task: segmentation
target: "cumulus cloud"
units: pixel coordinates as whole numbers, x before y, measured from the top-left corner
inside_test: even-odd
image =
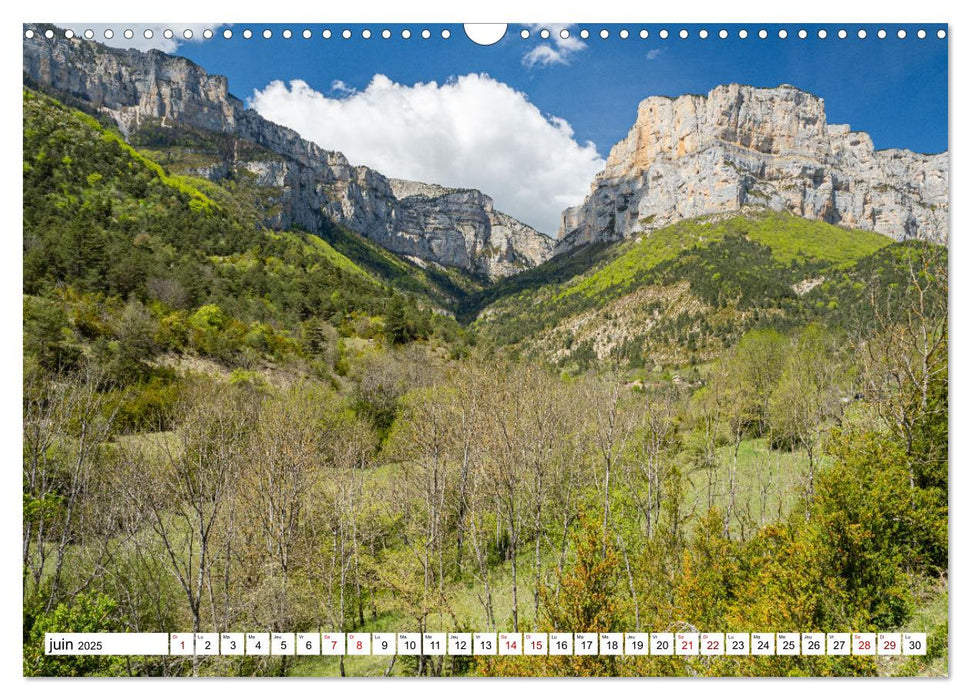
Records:
[[[342,83],[332,85],[331,96],[322,94],[300,80],[271,82],[265,89],[255,91],[249,104],[267,119],[289,127],[323,147],[343,152],[352,163],[367,165],[388,176],[448,186],[476,188],[493,197],[497,208],[552,236],[558,230],[561,211],[582,201],[595,174],[605,166],[593,143],[577,144],[572,127],[563,119],[545,115],[524,94],[484,74],[468,74],[441,84],[433,82],[402,85],[379,73],[364,90],[354,91]]]
[[[87,23],[89,24],[64,25],[64,29],[71,28],[77,36],[82,36],[87,29],[94,32],[93,40],[116,48],[132,48],[144,51],[156,49],[169,53],[173,52],[179,45],[187,41],[202,41],[205,29],[211,29],[214,33],[224,25],[214,24],[188,24],[182,23],[166,24],[107,24]],[[131,40],[125,37],[124,32],[130,29],[133,33]],[[164,34],[167,29],[172,31],[172,38],[166,38]],[[187,29],[192,33],[191,39],[186,39],[184,33]],[[146,29],[151,32],[151,39],[145,36]],[[111,33],[110,38],[105,36],[106,31]]]
[[[586,48],[586,43],[574,35],[571,24],[552,24],[548,25],[533,24],[527,25],[537,40],[542,42],[526,53],[523,57],[523,64],[528,67],[544,67],[557,64],[564,65],[569,63],[572,56]],[[551,34],[549,41],[538,38],[538,32],[545,28],[549,30]],[[567,30],[570,34],[565,38],[561,36],[562,30]],[[552,43],[545,43],[552,40]]]
[[[662,54],[663,50],[664,49],[656,48],[648,51],[646,55],[646,61],[652,61],[657,58]]]

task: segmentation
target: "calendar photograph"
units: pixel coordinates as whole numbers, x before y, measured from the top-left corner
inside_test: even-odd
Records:
[[[948,431],[949,29],[947,24],[373,24],[24,24],[22,108],[22,670],[28,677],[948,677]]]

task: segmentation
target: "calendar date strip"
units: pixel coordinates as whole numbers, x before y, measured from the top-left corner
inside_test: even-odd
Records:
[[[504,656],[591,655],[640,656],[850,656],[926,655],[926,633],[906,632],[865,633],[823,632],[760,633],[756,632],[713,632],[545,633],[525,632],[437,633],[324,632],[290,633],[251,632],[247,633],[47,633],[44,638],[46,655],[283,656],[391,656],[395,655]]]

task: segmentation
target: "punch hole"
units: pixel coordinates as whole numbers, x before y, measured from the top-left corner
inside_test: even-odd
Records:
[[[506,35],[508,24],[492,23],[470,23],[463,26],[466,36],[475,43],[482,46],[487,46],[492,45],[500,41]],[[528,38],[529,34],[528,30],[524,29],[521,33],[522,38]]]

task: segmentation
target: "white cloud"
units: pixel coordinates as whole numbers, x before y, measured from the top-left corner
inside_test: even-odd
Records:
[[[586,43],[577,37],[572,30],[573,25],[567,24],[533,24],[528,25],[535,40],[542,42],[526,53],[523,57],[523,64],[528,67],[544,67],[557,64],[564,65],[569,63],[572,55],[586,48]],[[544,40],[539,37],[539,32],[543,29],[548,29],[551,34],[550,39]],[[561,36],[562,30],[567,30],[569,34],[566,38]]]
[[[255,91],[250,103],[263,117],[289,127],[323,147],[343,152],[352,163],[368,165],[388,176],[450,186],[476,188],[493,197],[497,208],[552,236],[557,232],[561,211],[580,202],[587,193],[593,176],[605,166],[593,143],[577,144],[572,127],[563,119],[544,115],[524,94],[484,74],[470,74],[439,84],[432,82],[405,86],[378,74],[363,91],[349,93],[335,90],[333,98],[316,91],[300,80],[271,82],[265,89]]]
[[[155,49],[170,53],[185,41],[200,41],[204,39],[203,31],[210,28],[214,33],[224,25],[214,24],[187,24],[183,23],[163,24],[106,24],[88,23],[82,24],[62,25],[73,30],[77,36],[82,36],[87,29],[94,33],[93,40],[117,48],[132,48],[144,51]],[[183,34],[187,29],[193,33],[191,39],[186,39]],[[124,34],[127,29],[134,33],[131,39],[126,38]],[[166,38],[164,34],[167,29],[172,31],[172,38]],[[152,33],[151,38],[145,38],[146,29]],[[111,39],[105,36],[106,30],[112,33]]]
[[[648,51],[646,55],[646,61],[652,61],[658,57],[663,53],[663,49],[659,48],[655,48]]]
[[[343,80],[334,80],[331,84],[331,92],[341,96],[346,96],[351,95],[357,92],[355,88],[346,84]]]

